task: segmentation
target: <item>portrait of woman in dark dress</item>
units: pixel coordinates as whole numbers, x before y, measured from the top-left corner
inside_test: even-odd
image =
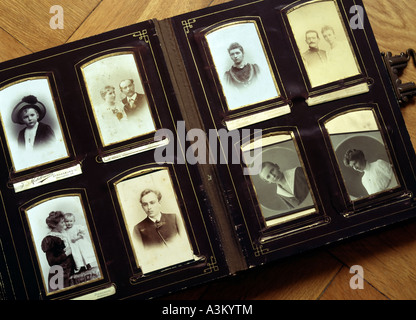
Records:
[[[42,241],[41,246],[42,250],[46,253],[46,258],[50,267],[54,266],[58,266],[62,267],[63,275],[63,288],[70,286],[70,277],[73,275],[75,266],[69,240],[67,237],[65,230],[66,227],[64,214],[60,211],[52,211],[46,219],[46,223],[50,230],[50,231]],[[56,268],[50,270],[48,280],[48,285],[49,293],[58,289],[63,289],[56,285],[54,285],[56,281],[50,279],[57,275]]]

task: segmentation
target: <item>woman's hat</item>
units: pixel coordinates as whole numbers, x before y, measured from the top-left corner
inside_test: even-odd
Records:
[[[39,102],[35,96],[31,95],[24,97],[21,102],[18,103],[14,108],[12,112],[12,122],[20,124],[24,124],[22,120],[20,115],[22,110],[26,109],[27,108],[33,108],[37,110],[39,115],[39,117],[38,121],[41,121],[44,117],[46,113],[46,109],[44,105],[40,102]]]

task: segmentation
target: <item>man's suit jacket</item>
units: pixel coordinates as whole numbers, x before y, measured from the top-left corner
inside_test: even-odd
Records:
[[[155,223],[147,217],[139,223],[134,227],[134,233],[140,237],[145,248],[151,248],[151,247],[168,245],[170,242],[174,241],[176,237],[180,235],[180,229],[178,223],[176,214],[172,214],[162,213],[160,222]]]
[[[143,108],[142,107],[146,106],[146,99],[145,95],[137,93],[132,107],[128,101],[127,97],[122,100],[122,102],[124,105],[124,110],[128,118],[130,117],[134,117],[137,112],[141,112],[139,111]]]
[[[306,62],[307,66],[314,68],[315,67],[320,67],[325,63],[327,62],[327,56],[326,51],[319,49],[310,49],[303,53],[303,57]]]

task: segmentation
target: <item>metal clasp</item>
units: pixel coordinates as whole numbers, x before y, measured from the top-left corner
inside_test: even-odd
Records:
[[[400,104],[404,104],[410,101],[416,94],[416,84],[413,82],[402,83],[400,77],[402,74],[404,69],[407,67],[410,60],[412,58],[415,65],[416,65],[416,55],[414,49],[408,49],[405,54],[403,51],[400,55],[393,56],[391,52],[382,53],[383,59],[385,64],[394,88],[396,96]]]

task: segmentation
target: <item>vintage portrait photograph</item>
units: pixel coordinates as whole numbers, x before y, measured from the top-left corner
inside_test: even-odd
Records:
[[[83,76],[87,89],[94,116],[103,146],[106,146],[117,143],[150,133],[156,130],[155,124],[153,118],[149,105],[148,98],[144,91],[136,60],[133,53],[118,53],[101,57],[83,65],[81,68]]]
[[[64,195],[66,196],[52,198],[37,204],[26,210],[26,216],[30,228],[33,245],[37,255],[37,259],[40,266],[44,286],[47,294],[55,293],[88,283],[102,279],[102,274],[90,233],[90,229],[86,217],[82,201],[80,195]]]
[[[377,123],[372,110],[361,110],[341,115],[327,122],[326,127],[328,131],[338,163],[349,197],[352,201],[377,194],[399,187],[397,178]]]
[[[280,93],[269,60],[266,55],[264,47],[255,21],[241,21],[239,22],[232,22],[209,31],[205,36],[209,49],[210,54],[214,62],[215,67],[227,104],[229,110],[233,110],[279,97]]]
[[[290,133],[283,133],[264,137],[259,145],[261,152],[259,155],[261,157],[261,168],[257,169],[258,175],[250,175],[260,207],[267,226],[270,226],[290,221],[316,212],[313,198],[311,193],[310,186],[296,149],[293,137]],[[249,144],[242,147],[243,156],[250,158],[246,155],[258,146]],[[260,162],[254,159],[253,163],[260,164]]]
[[[355,54],[352,48],[351,43],[342,20],[338,6],[334,0],[319,0],[306,3],[293,8],[288,12],[287,17],[306,71],[312,88],[339,80],[358,75],[361,73]]]
[[[136,260],[136,265],[141,268],[143,273],[146,273],[195,259],[187,234],[175,191],[168,170],[162,169],[125,179],[115,184],[118,200],[122,211],[125,224]]]
[[[32,78],[17,82],[0,89],[0,100],[2,103],[0,110],[1,121],[13,166],[15,172],[21,171],[68,157],[69,155],[62,131],[62,127],[58,116],[54,98],[52,95],[48,77],[40,77],[38,78]]]

